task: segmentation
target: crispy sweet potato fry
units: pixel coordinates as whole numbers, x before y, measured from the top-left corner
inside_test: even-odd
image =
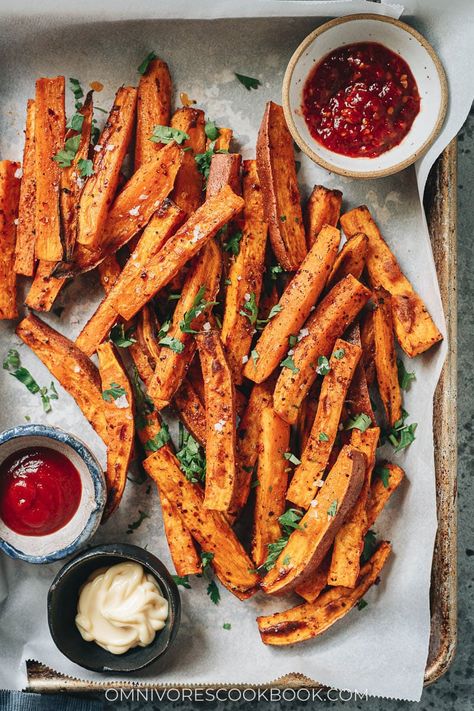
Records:
[[[383,238],[367,207],[363,206],[352,210],[341,217],[341,223],[347,236],[351,237],[358,232],[363,232],[368,236],[367,267],[372,287],[381,286],[392,295],[392,308],[396,335],[402,349],[411,357],[421,354],[443,338],[441,333],[432,320],[421,297],[415,292],[411,284],[402,272],[396,259]]]
[[[77,236],[78,222],[78,211],[80,199],[83,188],[84,180],[81,175],[81,161],[88,159],[89,154],[93,115],[92,92],[88,92],[83,105],[78,112],[83,118],[80,134],[81,136],[79,146],[70,166],[62,169],[60,181],[60,204],[61,226],[61,237],[64,249],[64,260],[68,262],[72,257]],[[77,131],[69,129],[65,136],[66,140],[78,135]]]
[[[205,116],[202,110],[189,107],[182,107],[176,111],[171,120],[171,127],[185,132],[189,137],[183,144],[183,148],[190,149],[185,151],[182,165],[178,173],[172,195],[173,201],[189,216],[198,209],[203,200],[203,177],[199,171],[195,159],[195,155],[203,153],[206,145],[205,126]]]
[[[265,562],[268,552],[268,544],[275,542],[281,535],[281,528],[277,518],[285,512],[285,496],[288,478],[287,467],[288,463],[284,456],[289,447],[290,428],[272,409],[267,407],[263,410],[261,418],[261,434],[259,446],[259,454],[257,474],[257,481],[254,518],[254,530],[252,546],[252,558],[257,568]]]
[[[130,383],[123,367],[111,343],[107,342],[100,345],[97,350],[104,411],[107,424],[107,468],[106,472],[107,492],[107,500],[103,515],[102,522],[106,521],[119,505],[124,492],[128,469],[133,449],[135,429],[134,424],[134,404],[133,395]]]
[[[203,506],[203,493],[200,487],[190,482],[181,471],[177,459],[167,450],[163,448],[147,458],[144,462],[145,469],[167,498],[174,503],[190,533],[205,551],[215,553],[212,563],[221,582],[235,595],[241,599],[249,598],[256,590],[259,578],[252,570],[253,565],[229,524],[221,513],[207,509]]]
[[[384,463],[382,466],[388,470],[388,486],[386,487],[379,476],[373,480],[367,502],[366,515],[366,531],[372,526],[388,500],[392,494],[398,487],[401,483],[405,474],[403,470],[397,465],[390,463]]]
[[[136,171],[143,164],[155,158],[157,152],[164,146],[160,143],[155,143],[150,140],[156,125],[168,126],[170,121],[171,99],[172,84],[168,66],[163,60],[157,58],[151,61],[145,74],[140,78],[137,97],[137,117],[134,166]]]
[[[311,577],[295,589],[295,592],[303,598],[307,602],[313,603],[319,596],[324,589],[328,584],[328,573],[331,556],[331,552],[329,552],[323,560],[321,564]]]
[[[375,365],[379,391],[381,399],[388,421],[392,427],[401,417],[402,411],[402,398],[398,378],[397,360],[393,330],[393,323],[390,293],[381,287],[374,287],[374,293],[375,309],[373,313],[374,338],[375,346]]]
[[[14,270],[16,235],[16,221],[18,213],[18,208],[20,193],[20,180],[15,176],[20,167],[20,163],[4,160],[0,162],[0,319],[15,319],[18,315],[16,299],[17,295],[17,276]]]
[[[272,102],[268,102],[259,131],[256,148],[257,168],[262,190],[270,238],[276,257],[283,268],[288,271],[296,271],[306,255],[306,242],[297,180],[292,137],[287,127],[282,107]]]
[[[317,410],[312,429],[306,446],[302,454],[301,462],[297,467],[287,493],[287,498],[302,508],[307,509],[317,492],[318,482],[322,480],[339,427],[340,419],[348,388],[361,355],[361,348],[338,338],[329,362],[330,369],[323,381]]]
[[[35,146],[35,102],[32,98],[27,103],[25,138],[23,157],[18,216],[17,237],[16,241],[14,270],[18,274],[33,276],[35,265],[35,241],[36,191]]]
[[[68,339],[59,333],[35,316],[30,314],[19,323],[16,329],[17,335],[27,344],[61,384],[66,391],[72,396],[92,426],[106,444],[108,440],[107,427],[104,410],[104,402],[101,395],[100,377],[97,367]]]
[[[205,409],[193,385],[187,377],[182,383],[175,395],[172,404],[177,413],[178,417],[197,442],[205,447],[206,435],[205,419],[206,417]]]
[[[316,505],[310,507],[299,523],[299,527],[294,530],[272,569],[267,574],[261,584],[264,591],[269,594],[281,593],[293,590],[311,577],[318,568],[331,545],[344,520],[358,498],[364,480],[365,466],[365,456],[352,446],[344,445],[335,464],[329,473],[315,500]]]
[[[235,393],[230,370],[228,366],[218,332],[211,330],[197,334],[196,339],[198,345],[200,360],[204,383],[206,414],[206,479],[204,507],[218,511],[229,511],[233,499],[236,482],[236,418]]]
[[[273,396],[273,384],[267,380],[266,382],[256,385],[252,389],[246,408],[243,414],[237,430],[237,448],[238,462],[234,500],[232,504],[232,511],[237,514],[246,504],[250,490],[252,474],[258,455],[258,445],[260,440],[262,425],[262,414],[264,409],[272,406]]]
[[[243,358],[248,355],[253,334],[254,326],[249,318],[241,313],[245,308],[245,294],[254,295],[255,304],[259,304],[262,285],[268,226],[265,220],[262,196],[256,168],[256,162],[252,160],[244,161],[243,183],[244,211],[244,224],[239,252],[230,267],[225,306],[221,337],[233,375],[235,383],[240,384],[243,379]]]
[[[305,603],[291,609],[268,616],[257,617],[257,621],[262,640],[265,644],[281,646],[291,644],[312,638],[322,633],[351,610],[377,580],[392,548],[388,542],[382,542],[367,564],[363,566],[357,581],[357,586],[353,589],[342,587],[331,588],[318,597],[314,603]]]
[[[180,269],[215,235],[217,231],[243,208],[243,199],[236,195],[226,185],[217,195],[210,199],[196,211],[180,229],[166,243],[157,255],[148,260],[141,272],[127,283],[127,293],[133,293],[135,297],[127,302],[123,299],[124,295],[123,287],[119,288],[120,281],[114,290],[113,299],[114,304],[121,315],[127,320],[133,317],[142,307],[146,303],[177,274]]]
[[[364,544],[364,536],[367,526],[366,506],[371,484],[372,471],[375,463],[376,451],[380,434],[379,427],[368,428],[364,433],[354,428],[351,437],[351,444],[366,456],[366,466],[364,483],[354,507],[347,517],[335,537],[327,584],[334,586],[342,586],[350,588],[355,588],[360,570],[360,558]]]
[[[132,87],[121,87],[116,94],[113,106],[95,149],[93,164],[94,174],[88,179],[81,196],[78,223],[77,242],[92,250],[98,248],[101,243],[108,213],[118,186],[120,170],[124,158],[130,144],[135,116],[137,90]]]
[[[189,273],[183,286],[182,292],[175,309],[171,325],[166,335],[173,347],[164,346],[159,350],[154,375],[149,388],[149,393],[152,398],[156,408],[160,410],[169,405],[185,376],[196,349],[196,344],[192,333],[182,330],[181,326],[187,314],[201,304],[214,302],[219,287],[221,268],[221,256],[218,246],[211,240],[196,258],[195,263]],[[202,311],[191,321],[189,328],[194,331],[199,331],[207,317],[212,305],[198,310]],[[182,349],[179,353],[176,349],[179,344]]]
[[[320,185],[315,185],[307,202],[305,212],[306,238],[308,249],[314,244],[324,224],[336,227],[339,220],[342,200],[342,192],[338,190],[332,190]]]
[[[300,456],[301,456],[308,442],[316,414],[318,405],[320,387],[317,387],[320,385],[317,380],[313,385],[308,395],[302,403],[299,409],[297,422],[296,425],[298,437],[299,451]]]
[[[35,171],[36,175],[35,252],[37,258],[52,262],[61,260],[64,252],[61,237],[59,203],[59,193],[61,169],[53,157],[63,148],[65,133],[65,90],[64,77],[60,76],[53,78],[44,78],[36,80],[35,115]]]
[[[337,338],[341,335],[370,297],[371,292],[349,274],[328,293],[305,324],[308,334],[295,346],[290,365],[283,368],[277,382],[274,397],[275,411],[290,424],[296,423],[299,406],[315,379],[318,356],[329,356]]]
[[[357,280],[361,277],[365,264],[365,259],[368,241],[366,235],[362,233],[357,233],[344,244],[336,259],[328,281],[328,290],[348,274],[352,274]]]
[[[346,399],[345,406],[350,416],[355,417],[361,413],[367,415],[375,426],[376,419],[374,414],[370,397],[364,364],[364,352],[362,352],[362,356],[357,366],[350,384]],[[344,336],[346,340],[362,348],[359,322],[354,322],[350,327]]]
[[[327,225],[323,229],[295,275],[286,288],[279,302],[279,310],[268,322],[255,347],[259,357],[256,361],[252,358],[245,366],[244,373],[249,379],[259,382],[265,380],[278,365],[287,351],[290,335],[304,339],[305,330],[300,331],[324,287],[337,254],[341,234],[337,229]]]
[[[98,267],[100,281],[105,293],[108,294],[117,280],[121,272],[121,267],[115,255],[109,255]]]
[[[363,311],[360,321],[360,335],[363,352],[362,361],[365,369],[367,382],[369,386],[372,385],[375,380],[375,342],[373,320],[373,310],[369,308]]]
[[[64,278],[58,278],[51,276],[55,263],[47,262],[41,259],[37,265],[35,276],[27,295],[25,305],[34,310],[39,311],[46,312],[50,311],[58,295],[66,281]]]
[[[160,354],[160,347],[158,343],[157,336],[160,328],[156,314],[152,305],[148,303],[137,316],[137,321],[136,332],[138,341],[142,343],[148,354],[151,362],[155,365]],[[148,390],[151,384],[151,380],[147,384]]]
[[[184,213],[169,200],[164,200],[158,210],[154,215],[145,229],[134,251],[130,257],[111,291],[82,330],[76,341],[76,345],[87,355],[94,353],[99,343],[104,340],[117,320],[119,315],[114,303],[114,295],[116,291],[120,292],[120,299],[129,297],[133,292],[133,282],[138,279],[148,260],[154,256],[181,224],[184,218]]]
[[[206,200],[214,195],[221,189],[223,185],[229,185],[236,194],[241,195],[240,169],[242,160],[241,155],[236,153],[232,154],[228,153],[215,153],[211,160],[209,175],[206,187]]]

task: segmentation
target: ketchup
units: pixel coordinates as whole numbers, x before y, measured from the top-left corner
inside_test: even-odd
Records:
[[[0,467],[0,515],[5,525],[18,534],[24,535],[39,536],[50,534],[65,526],[71,519],[77,510],[81,499],[82,484],[78,471],[68,458],[58,451],[44,447],[37,447],[16,452],[8,457]]]
[[[402,58],[381,44],[370,42],[363,42],[340,47],[328,54],[309,74],[303,90],[302,110],[310,133],[317,141],[333,152],[352,157],[376,157],[399,144],[409,131],[420,109],[420,99],[416,82],[408,65]]]

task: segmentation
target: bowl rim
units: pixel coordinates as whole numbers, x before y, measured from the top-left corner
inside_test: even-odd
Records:
[[[0,433],[0,447],[8,441],[25,437],[42,437],[60,442],[69,446],[75,451],[85,464],[93,483],[95,498],[95,506],[91,511],[84,526],[78,535],[71,541],[57,550],[45,555],[36,555],[26,554],[0,536],[0,549],[12,558],[35,564],[44,564],[53,562],[73,554],[91,538],[99,526],[105,504],[106,494],[106,486],[104,474],[101,466],[96,457],[85,443],[78,437],[59,427],[40,424],[30,424],[14,426]]]
[[[171,574],[166,566],[156,555],[135,544],[119,543],[111,543],[99,544],[79,553],[65,564],[56,574],[48,590],[47,599],[47,608],[48,626],[52,639],[60,652],[76,665],[97,673],[118,673],[125,674],[139,671],[149,666],[165,655],[175,640],[181,622],[181,598],[179,590]],[[58,640],[55,631],[55,626],[52,621],[55,595],[58,587],[71,572],[76,570],[89,561],[102,556],[121,558],[125,561],[131,561],[139,563],[156,578],[169,605],[169,618],[172,617],[168,636],[164,647],[151,658],[143,663],[133,666],[126,670],[113,668],[114,655],[110,652],[111,662],[107,664],[107,669],[81,663],[64,651]],[[118,657],[123,658],[123,654]],[[148,648],[144,647],[144,651]]]
[[[437,138],[446,117],[448,102],[448,85],[445,71],[440,59],[432,46],[423,35],[406,23],[387,16],[370,13],[360,13],[341,17],[335,18],[321,25],[311,32],[298,46],[290,59],[285,72],[282,88],[282,101],[285,118],[291,135],[302,151],[316,163],[327,170],[345,177],[358,178],[375,178],[384,177],[399,172],[413,164],[424,154]],[[369,19],[393,25],[413,36],[429,54],[435,66],[440,83],[441,95],[436,123],[431,132],[420,147],[410,156],[404,160],[386,168],[370,171],[359,171],[342,168],[335,166],[317,154],[306,142],[300,134],[293,119],[289,97],[291,80],[296,66],[301,56],[306,49],[317,37],[336,26],[356,21]]]

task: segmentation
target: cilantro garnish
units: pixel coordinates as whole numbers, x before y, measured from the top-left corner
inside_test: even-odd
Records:
[[[238,231],[231,235],[228,239],[222,243],[222,247],[224,251],[228,252],[235,256],[239,255],[240,249],[240,242],[242,238],[242,231]]]
[[[299,465],[302,461],[296,457],[293,453],[289,452],[285,452],[284,454],[284,458],[294,465]]]
[[[140,527],[143,522],[145,519],[150,518],[148,514],[140,510],[138,511],[139,515],[138,518],[133,522],[129,524],[126,532],[127,534],[131,534]]]
[[[220,130],[219,129],[214,121],[207,121],[205,125],[205,134],[209,140],[214,141],[218,138],[220,134]]]
[[[231,623],[224,623],[223,625],[223,629],[226,630],[231,630]]]
[[[138,372],[135,366],[133,366],[131,382],[134,394],[135,405],[137,414],[135,420],[137,429],[144,429],[148,423],[148,415],[154,411],[154,406],[152,401],[147,394],[145,394],[142,388]]]
[[[239,314],[245,317],[249,320],[252,325],[256,323],[258,315],[258,307],[256,301],[256,296],[254,292],[251,292],[245,300],[242,308],[239,312]]]
[[[329,440],[329,436],[324,432],[320,432],[318,438],[319,441],[324,442],[328,442]]]
[[[345,353],[345,349],[341,348],[337,349],[333,352],[333,356],[337,359],[340,360],[344,357]]]
[[[318,359],[318,363],[316,368],[316,372],[320,375],[324,376],[328,374],[331,370],[329,362],[326,356],[319,356]]]
[[[161,428],[157,434],[152,438],[149,439],[144,445],[144,450],[151,452],[156,452],[169,442],[171,438],[167,424],[164,422],[161,423]]]
[[[401,451],[408,447],[415,439],[415,432],[417,427],[417,423],[405,424],[405,420],[409,415],[403,408],[401,418],[394,423],[393,427],[388,432],[384,432],[383,441],[388,440],[394,448],[394,452],[396,453]]]
[[[54,157],[53,155],[53,160],[62,168],[70,167],[76,155],[81,139],[81,135],[76,135],[65,140],[64,148],[58,152]]]
[[[189,139],[189,135],[185,132],[168,126],[156,125],[154,127],[153,133],[149,140],[156,143],[168,144],[174,140],[178,145],[182,145],[185,141]]]
[[[255,90],[261,85],[261,81],[255,78],[240,74],[235,72],[235,75],[238,81],[249,91],[253,89]]]
[[[364,413],[360,413],[353,417],[349,418],[345,426],[345,430],[357,429],[364,433],[371,425],[372,421],[370,417]]]
[[[179,422],[179,447],[176,455],[180,463],[181,468],[187,479],[193,483],[204,482],[206,473],[206,462],[204,453],[199,444],[185,428]]]
[[[80,158],[77,165],[79,170],[80,177],[85,178],[92,176],[94,174],[93,165],[93,160]]]
[[[218,588],[214,580],[213,580],[209,582],[207,589],[207,594],[215,605],[219,604],[220,600],[220,593]]]
[[[149,65],[153,60],[157,58],[156,52],[152,51],[146,55],[146,56],[139,66],[138,65],[137,71],[142,75],[144,75],[148,69]]]
[[[303,515],[303,511],[294,508],[290,508],[278,518],[279,523],[282,529],[282,535],[279,539],[267,545],[268,553],[265,562],[260,566],[259,571],[263,573],[267,572],[273,568],[280,554],[285,547],[292,532],[299,527],[299,522]],[[290,562],[288,556],[288,561],[283,563],[286,565]]]
[[[118,384],[114,382],[110,383],[110,387],[102,392],[102,398],[107,402],[111,402],[117,399],[126,394],[126,392],[124,388]]]
[[[191,589],[191,587],[188,576],[183,576],[174,575],[170,576],[172,577],[174,581],[177,586],[181,586],[186,589]]]
[[[84,97],[84,93],[82,89],[81,85],[78,79],[73,78],[69,78],[69,87],[72,92],[74,96],[75,102],[75,107],[78,111],[82,106],[82,102],[79,100]]]
[[[203,313],[205,309],[211,306],[217,305],[217,301],[207,302],[204,297],[206,288],[203,284],[199,289],[193,302],[191,309],[184,314],[183,319],[180,323],[179,326],[183,333],[189,333],[194,334],[198,332],[191,328],[192,322]]]
[[[281,360],[280,366],[289,368],[295,374],[299,372],[299,368],[297,368],[292,357],[293,356],[288,355],[282,362]]]
[[[66,128],[77,132],[81,132],[84,120],[84,116],[79,113],[74,113],[68,120],[66,124]]]
[[[336,514],[338,506],[338,501],[334,500],[330,505],[327,511],[327,515],[330,517],[334,517]]]
[[[401,359],[397,359],[398,379],[401,390],[407,391],[409,388],[412,381],[416,380],[416,376],[414,372],[408,372],[405,367],[404,363]]]
[[[211,552],[209,552],[201,551],[201,556],[202,568],[203,572],[207,572],[210,567],[215,554]]]
[[[369,530],[366,534],[364,538],[364,545],[362,553],[360,559],[360,564],[363,565],[371,558],[377,547],[376,533],[372,530]]]
[[[382,481],[384,488],[389,488],[390,470],[387,466],[379,465],[374,468],[374,476],[379,477]]]
[[[283,514],[278,518],[280,524],[284,533],[288,535],[295,529],[299,528],[299,522],[303,515],[303,511],[299,509],[294,508],[290,508]]]
[[[368,604],[363,597],[358,601],[357,605],[357,609],[360,610],[364,609]]]
[[[260,356],[256,349],[253,349],[251,352],[251,357],[254,363],[255,365]]]
[[[110,334],[110,338],[114,344],[118,347],[123,348],[127,348],[137,342],[135,340],[132,335],[133,331],[133,328],[131,328],[126,331],[123,323],[121,324],[117,324],[111,329]]]
[[[30,393],[35,394],[39,394],[43,405],[44,412],[48,413],[52,411],[51,400],[58,400],[58,394],[52,381],[49,387],[45,386],[41,387],[26,368],[21,365],[21,360],[18,351],[10,348],[3,362],[3,368],[7,371],[27,388]]]

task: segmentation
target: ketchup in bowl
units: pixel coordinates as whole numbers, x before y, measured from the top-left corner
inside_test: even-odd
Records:
[[[309,74],[303,89],[302,111],[309,130],[314,139],[333,152],[352,157],[374,158],[399,144],[408,133],[420,109],[420,98],[416,82],[408,65],[401,57],[379,43],[362,42],[341,47],[330,52]]]
[[[4,523],[17,534],[31,536],[41,536],[53,533],[66,525],[76,513],[80,502],[82,489],[81,478],[76,468],[66,456],[55,450],[45,447],[37,447],[18,451],[8,457],[0,467],[0,515]]]

